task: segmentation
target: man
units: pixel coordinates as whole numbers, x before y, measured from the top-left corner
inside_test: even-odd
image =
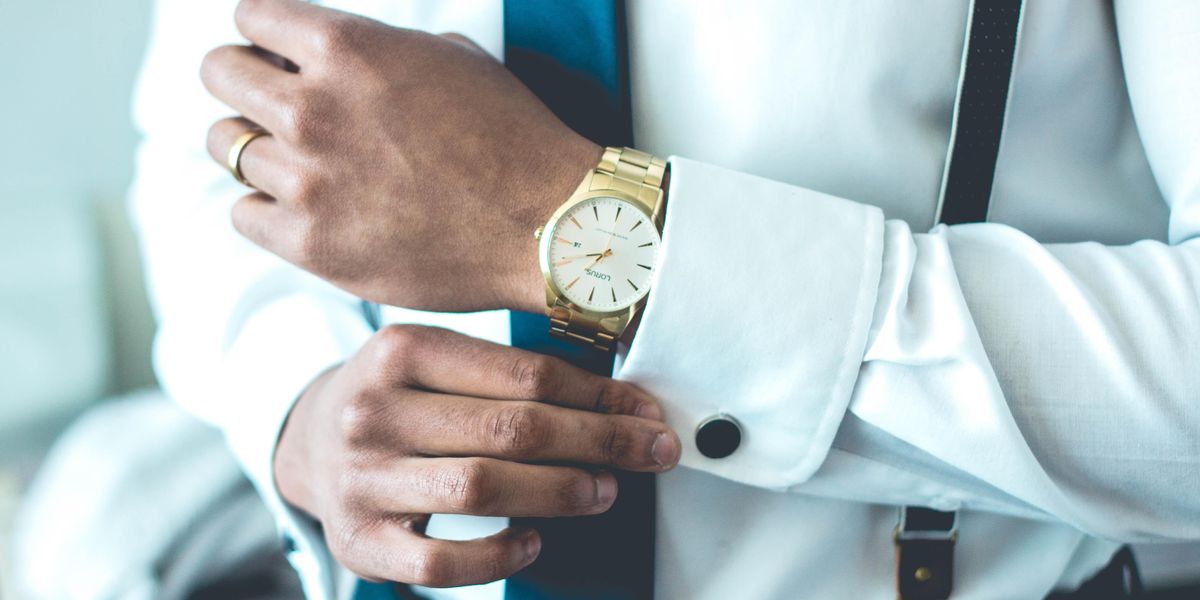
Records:
[[[1106,565],[1124,541],[1200,538],[1200,309],[1199,85],[1200,5],[1184,2],[1032,3],[1024,8],[1011,95],[1000,97],[1003,131],[985,223],[929,229],[943,216],[959,133],[972,127],[963,98],[971,6],[771,1],[732,4],[628,3],[628,46],[634,141],[639,150],[671,158],[669,174],[645,154],[602,147],[569,129],[499,62],[510,17],[502,2],[330,2],[384,22],[290,0],[246,0],[238,4],[163,2],[139,97],[139,121],[147,133],[135,196],[161,328],[156,354],[163,383],[186,407],[220,425],[294,546],[291,557],[313,598],[350,593],[360,579],[409,583],[433,598],[501,598],[506,578],[547,557],[540,533],[505,519],[601,514],[627,489],[608,470],[659,473],[654,506],[653,587],[657,598],[882,598],[896,595],[897,579],[940,580],[943,568],[896,572],[892,535],[901,505],[959,512],[950,531],[954,598],[1037,598],[1078,587]],[[558,274],[568,267],[607,283],[629,252],[613,245],[592,248],[561,233],[598,174],[636,173],[650,235],[652,285],[606,288],[615,306],[649,288],[639,322],[572,330],[590,301]],[[507,345],[517,334],[506,311],[546,312],[548,301],[563,330],[603,347],[617,334],[625,341],[617,382]],[[358,299],[384,304],[385,327],[373,335]],[[631,203],[593,206],[616,224],[640,208]],[[203,156],[207,129],[208,153],[255,190],[248,193]],[[206,54],[202,71],[207,100],[184,65]]]

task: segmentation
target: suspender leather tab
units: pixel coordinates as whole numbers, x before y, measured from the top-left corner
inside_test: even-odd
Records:
[[[953,555],[958,533],[957,524],[957,513],[937,511],[918,507],[902,507],[899,512],[899,519],[894,534],[897,570],[896,575],[898,600],[946,600],[950,595],[953,585]]]

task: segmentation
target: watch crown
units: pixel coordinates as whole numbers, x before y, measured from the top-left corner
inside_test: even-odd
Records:
[[[544,226],[538,226],[535,230],[533,235],[534,239],[539,241],[544,231]]]

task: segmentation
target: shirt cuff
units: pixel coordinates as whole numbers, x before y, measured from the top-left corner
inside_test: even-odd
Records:
[[[847,407],[861,365],[879,283],[883,248],[883,216],[880,209],[794,186],[685,159],[673,157],[662,247],[652,288],[637,335],[620,366],[618,377],[638,384],[662,401],[667,423],[679,433],[684,446],[680,464],[748,485],[779,489],[805,482],[823,462]],[[720,414],[731,416],[741,426],[741,444],[728,458],[705,458],[695,446],[694,431],[705,419]]]
[[[245,321],[237,337],[225,354],[224,371],[219,387],[226,398],[238,398],[244,409],[239,418],[229,419],[222,425],[230,447],[272,514],[284,539],[288,557],[300,576],[308,598],[334,597],[337,569],[316,523],[305,514],[286,503],[275,486],[273,460],[277,440],[296,399],[319,374],[346,359],[359,349],[372,333],[361,313],[346,303],[336,303],[308,294],[298,294],[280,299],[260,309]]]

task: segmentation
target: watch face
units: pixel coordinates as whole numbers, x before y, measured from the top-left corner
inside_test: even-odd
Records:
[[[573,206],[554,224],[549,242],[548,264],[552,280],[570,302],[582,308],[599,312],[619,311],[633,305],[647,294],[654,270],[661,238],[651,219],[637,207],[629,202],[613,197],[598,197],[585,200]]]

